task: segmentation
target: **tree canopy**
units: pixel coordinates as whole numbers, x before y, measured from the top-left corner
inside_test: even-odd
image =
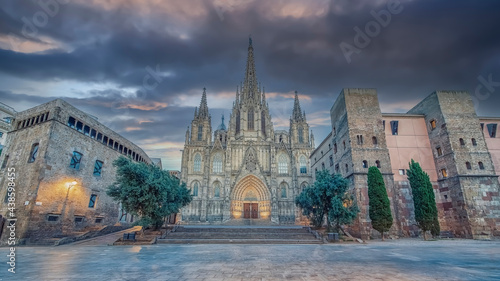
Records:
[[[377,167],[371,166],[368,171],[368,185],[369,207],[369,214],[371,222],[373,229],[379,231],[382,235],[382,241],[384,238],[384,232],[390,231],[389,230],[392,225],[393,221],[390,206],[390,202],[387,193],[384,181],[382,175],[380,171]]]
[[[316,180],[313,185],[306,188],[299,194],[295,200],[296,205],[301,208],[304,215],[308,217],[313,225],[320,227],[326,217],[328,229],[332,226],[338,231],[341,230],[340,226],[351,224],[356,217],[359,210],[356,203],[351,195],[347,192],[349,187],[349,181],[345,179],[339,174],[334,175],[330,175],[328,171],[324,170],[316,173]]]
[[[134,162],[122,156],[113,162],[113,166],[117,169],[116,180],[114,184],[108,187],[107,194],[114,199],[120,202],[124,210],[130,213],[141,217],[141,224],[146,225],[152,224],[156,228],[160,228],[166,217],[171,214],[179,212],[180,208],[190,203],[192,199],[189,189],[187,189],[185,183],[180,183],[179,179],[172,176],[167,172],[154,165],[150,165],[140,162]]]
[[[418,226],[424,233],[424,239],[426,239],[425,233],[429,230],[433,236],[439,236],[440,230],[438,219],[438,214],[432,184],[430,181],[429,175],[423,171],[418,162],[414,162],[413,158],[409,164],[409,169],[407,171],[407,176],[412,190],[415,212],[415,218]]]

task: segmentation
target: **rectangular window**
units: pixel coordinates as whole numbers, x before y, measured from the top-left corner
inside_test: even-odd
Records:
[[[339,164],[336,164],[335,167],[335,172],[337,173],[341,172],[339,170]]]
[[[104,136],[102,142],[104,145],[107,145],[108,141],[108,137],[106,136]]]
[[[91,194],[88,207],[91,208],[95,208],[96,204],[97,196],[96,194]]]
[[[0,138],[4,137],[3,136],[3,132],[0,132]]]
[[[95,223],[100,223],[98,224],[102,223],[103,219],[103,218],[98,217],[100,218],[95,218]]]
[[[446,169],[441,169],[441,173],[444,178],[448,177],[448,175]]]
[[[405,170],[403,169],[399,169],[399,175],[405,175]]]
[[[443,154],[441,147],[436,147],[436,151],[438,156],[442,156]]]
[[[392,135],[398,135],[398,125],[399,121],[391,121],[390,123],[391,127]]]
[[[79,121],[77,121],[76,125],[76,129],[77,131],[82,132],[83,128],[83,123]]]
[[[123,145],[120,145],[119,148],[119,153],[122,153],[123,149]]]
[[[363,136],[361,135],[357,135],[357,143],[358,145],[362,145],[363,143]]]
[[[90,134],[90,127],[86,125],[84,127],[84,135],[89,136]]]
[[[384,131],[385,131],[386,123],[384,119],[382,122]]]
[[[480,123],[482,133],[483,131],[484,133],[484,123]]]
[[[91,138],[94,139],[96,138],[96,130],[92,129],[90,135]]]
[[[76,122],[75,118],[74,118],[70,116],[68,120],[68,124],[67,125],[72,128],[75,128],[75,124]]]
[[[95,140],[99,141],[102,141],[103,135],[100,133],[97,134],[97,139]]]
[[[5,169],[9,158],[9,155],[7,155],[7,157],[6,155],[2,164],[1,169]]]
[[[80,165],[82,156],[84,155],[79,152],[75,151],[73,153],[72,159],[71,157],[70,167],[75,169],[78,170],[79,170]]]
[[[109,139],[108,143],[108,147],[113,148],[114,140],[113,139]]]
[[[487,124],[487,127],[489,135],[492,138],[496,138],[497,124],[495,123],[491,124]]]
[[[431,119],[430,124],[432,130],[436,128],[436,120],[432,120]]]
[[[39,146],[39,145],[40,144],[36,143],[32,145],[32,150],[31,148],[30,156],[28,162],[29,163],[31,163],[35,161],[37,157]]]
[[[96,176],[101,176],[102,169],[103,163],[102,161],[98,160],[96,160],[95,163],[93,175]]]
[[[114,144],[114,150],[118,150],[119,144],[120,143],[116,142]]]
[[[333,156],[330,156],[329,158],[330,162],[330,166],[333,166],[334,162],[333,161]]]
[[[47,218],[47,220],[51,222],[55,222],[58,221],[59,217],[58,215],[49,215]]]
[[[75,217],[74,220],[75,223],[83,223],[84,219],[83,217]]]

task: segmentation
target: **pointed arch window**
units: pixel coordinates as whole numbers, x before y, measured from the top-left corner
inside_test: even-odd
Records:
[[[280,184],[281,196],[281,198],[287,198],[287,184],[283,182],[283,183]]]
[[[195,154],[194,160],[194,164],[193,171],[196,172],[200,172],[201,170],[201,156],[198,152],[197,154]]]
[[[222,157],[221,153],[216,153],[213,159],[213,173],[222,173]]]
[[[253,108],[249,108],[248,111],[248,130],[254,130],[254,112]]]
[[[220,190],[221,192],[220,184],[219,182],[215,182],[214,185],[214,198],[220,198]]]
[[[237,111],[236,116],[236,133],[239,133],[240,131],[240,113],[241,112]]]
[[[194,196],[198,196],[198,192],[199,186],[198,182],[195,182],[193,185],[192,195]]]
[[[307,160],[305,156],[303,155],[301,155],[299,159],[300,169],[300,173],[302,174],[306,174],[307,172]]]
[[[287,174],[288,172],[288,159],[286,155],[285,154],[281,154],[278,159],[278,170],[279,174]]]
[[[299,143],[304,143],[303,133],[303,129],[301,126],[298,130],[298,135]]]

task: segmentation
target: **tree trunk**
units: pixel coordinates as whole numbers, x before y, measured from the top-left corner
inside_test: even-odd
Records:
[[[426,238],[426,233],[425,229],[423,233],[424,239],[424,241],[428,240]]]
[[[382,236],[382,241],[384,241],[384,231],[381,232]]]

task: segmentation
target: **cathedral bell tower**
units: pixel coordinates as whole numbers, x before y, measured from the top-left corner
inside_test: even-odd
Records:
[[[309,137],[309,126],[306,121],[306,116],[305,112],[301,111],[301,109],[297,91],[295,91],[295,95],[294,106],[291,118],[290,119],[290,128],[289,132],[292,146],[309,146],[311,145]]]
[[[203,92],[201,101],[199,109],[195,108],[194,118],[191,124],[191,131],[190,144],[210,145],[211,143],[212,128],[211,127],[211,117],[209,113],[207,102],[206,92],[206,88],[203,88]]]
[[[229,124],[230,128],[230,133],[229,138],[234,139],[251,140],[255,141],[272,139],[274,133],[267,103],[265,97],[265,93],[258,82],[255,67],[252,40],[253,39],[249,38],[248,52],[246,69],[244,81],[240,87],[237,87],[236,94],[236,99],[234,103]]]

